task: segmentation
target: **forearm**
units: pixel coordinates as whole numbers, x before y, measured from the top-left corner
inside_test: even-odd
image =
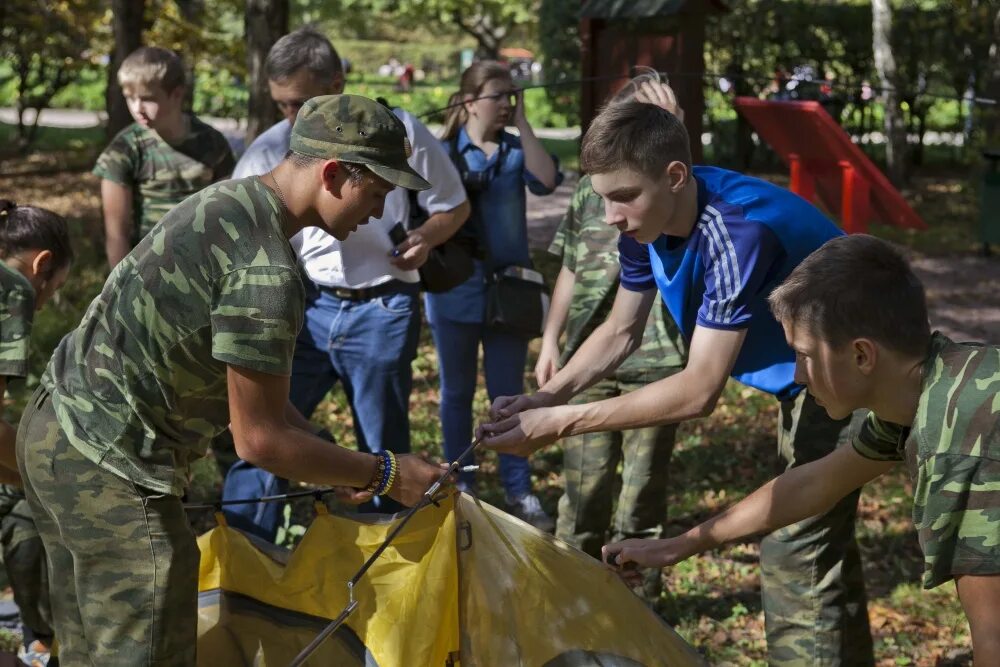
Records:
[[[131,242],[128,234],[119,234],[108,231],[106,234],[105,248],[109,266],[112,270],[131,250]],[[106,229],[110,226],[106,225]]]
[[[828,511],[836,502],[879,472],[855,480],[848,474],[839,474],[826,464],[826,458],[791,469],[761,487],[741,501],[718,515],[693,528],[679,538],[687,544],[688,555],[712,549],[727,543],[758,534],[768,533],[796,522]]]
[[[628,394],[596,402],[577,405],[562,406],[557,409],[563,412],[562,420],[567,426],[561,435],[565,436],[595,432],[614,431],[675,423],[703,417],[711,413],[721,392],[721,388],[688,368],[681,372],[648,385]]]
[[[566,325],[571,304],[573,290],[575,283],[575,273],[563,266],[558,276],[551,297],[550,307],[547,316],[543,333],[543,344],[558,347],[559,339]]]
[[[517,124],[525,159],[525,168],[548,188],[556,188],[556,166],[551,156],[546,151],[540,140],[536,137],[529,122],[525,121]]]
[[[105,247],[110,267],[114,268],[131,250],[131,238],[133,219],[132,188],[106,179],[102,179],[101,184],[102,208],[104,217],[105,235]]]
[[[290,425],[275,427],[254,435],[250,438],[270,446],[249,446],[236,437],[237,451],[242,458],[281,477],[298,480],[306,483],[363,488],[369,484],[375,472],[377,458],[373,455],[354,451],[326,441],[301,428]]]
[[[466,201],[454,209],[438,212],[430,216],[419,228],[421,234],[429,245],[434,247],[442,244],[454,235],[469,216],[471,210],[470,203]]]
[[[317,430],[317,426],[303,416],[301,412],[289,401],[286,405],[285,410],[285,418],[289,426],[303,430],[315,434]]]
[[[612,319],[608,319],[594,331],[573,355],[565,367],[539,390],[554,396],[556,404],[566,403],[572,397],[610,374],[641,344],[642,331],[636,332],[633,327],[618,324]]]

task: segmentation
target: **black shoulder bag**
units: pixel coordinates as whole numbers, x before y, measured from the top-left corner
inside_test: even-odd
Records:
[[[512,265],[503,267],[493,267],[486,277],[487,287],[486,297],[485,324],[490,329],[532,339],[542,336],[549,300],[548,289],[541,274],[530,267]],[[487,265],[492,266],[487,230],[480,230],[481,242],[487,256]],[[467,178],[463,172],[463,181],[485,181],[479,189],[485,189],[489,183],[482,172],[474,172],[479,178]],[[505,144],[501,144],[496,171],[498,172],[504,158]]]

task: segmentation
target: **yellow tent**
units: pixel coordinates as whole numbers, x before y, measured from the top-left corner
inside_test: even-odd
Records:
[[[307,665],[375,667],[472,666],[619,667],[701,664],[698,655],[601,564],[510,516],[469,496],[456,494],[419,511],[360,581],[353,592],[359,606],[340,629],[315,652]],[[317,517],[293,552],[277,548],[222,525],[201,536],[198,664],[206,666],[286,666],[348,603],[347,582],[385,538],[398,518],[332,515],[318,502]]]

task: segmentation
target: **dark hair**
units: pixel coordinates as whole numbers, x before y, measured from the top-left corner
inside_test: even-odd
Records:
[[[582,170],[591,174],[607,173],[621,169],[630,169],[652,177],[659,177],[670,162],[679,161],[690,168],[692,160],[688,134],[682,122],[671,113],[653,104],[643,103],[632,99],[608,104],[591,123],[582,142],[580,162]]]
[[[446,140],[454,137],[458,131],[468,120],[468,113],[463,103],[466,96],[478,97],[489,82],[495,80],[512,81],[510,70],[506,65],[495,61],[484,60],[475,62],[464,71],[461,77],[459,90],[449,98],[449,106],[444,123],[444,127],[441,137]]]
[[[886,347],[914,357],[926,355],[931,336],[923,287],[904,257],[889,243],[868,235],[850,235],[831,239],[807,257],[768,298],[772,312],[779,321],[805,325],[810,333],[834,347],[840,347],[857,338],[869,338]]]
[[[63,217],[49,210],[32,206],[20,206],[9,200],[0,199],[0,258],[7,258],[26,250],[49,250],[54,258],[48,276],[70,265],[74,258],[66,221]]]
[[[285,159],[292,163],[296,168],[309,168],[327,160],[326,158],[322,158],[306,155],[290,150],[285,154]],[[360,164],[338,161],[338,164],[342,167],[347,175],[350,182],[357,183],[361,182],[365,176],[375,176],[375,174]]]
[[[304,68],[321,81],[331,81],[339,75],[343,75],[343,65],[339,55],[329,40],[314,27],[304,26],[282,37],[271,47],[265,62],[267,78],[274,81],[280,81],[289,77]]]

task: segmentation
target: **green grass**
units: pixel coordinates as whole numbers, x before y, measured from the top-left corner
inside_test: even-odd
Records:
[[[106,135],[103,127],[97,126],[85,128],[63,128],[40,126],[38,130],[36,141],[32,148],[32,152],[42,153],[53,152],[78,152],[89,153],[99,149],[106,141]],[[17,139],[17,128],[14,124],[0,123],[0,146],[13,147]],[[5,149],[0,149],[0,157],[4,157],[3,153]]]

